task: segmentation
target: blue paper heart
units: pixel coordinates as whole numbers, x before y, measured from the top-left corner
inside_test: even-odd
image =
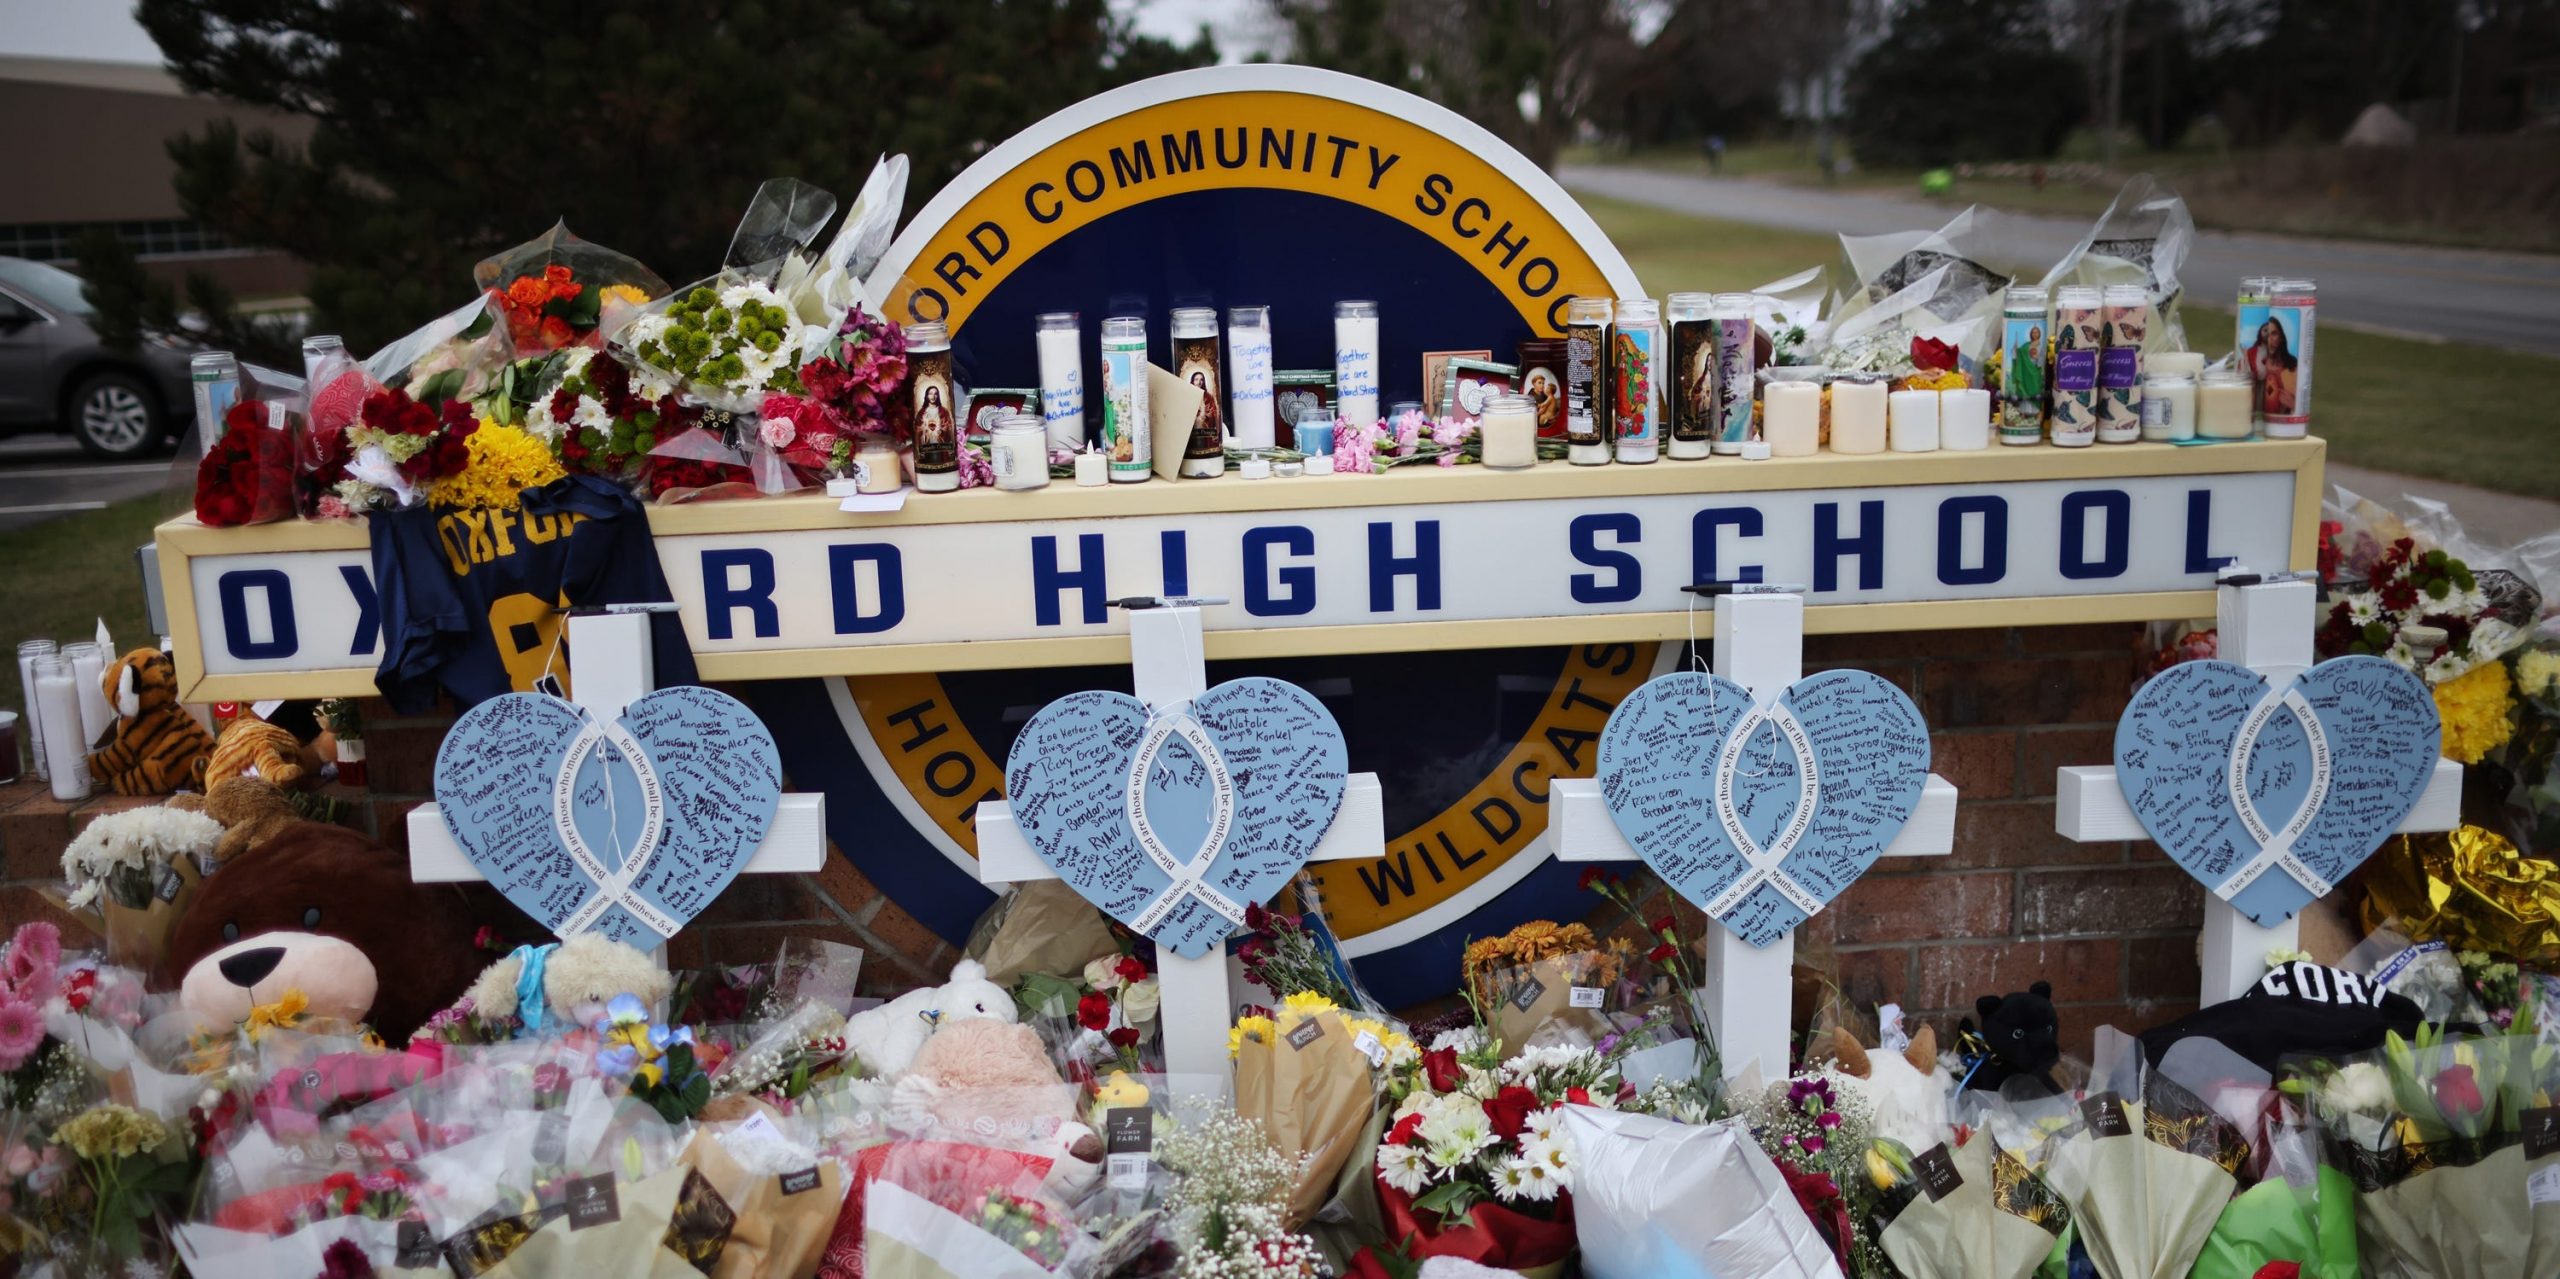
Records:
[[[1925,786],[1931,751],[1926,726],[1911,700],[1888,681],[1864,671],[1838,669],[1795,682],[1759,717],[1749,690],[1719,676],[1685,671],[1650,680],[1614,709],[1601,735],[1597,774],[1610,814],[1631,845],[1666,882],[1752,945],[1764,946],[1789,932],[1843,891],[1874,863],[1909,819]],[[1764,851],[1757,862],[1743,843]]]
[[[644,948],[660,945],[722,892],[770,830],[780,797],[780,757],[769,732],[745,705],[713,689],[687,686],[659,690],[632,702],[612,727],[597,724],[572,704],[537,694],[508,694],[485,702],[460,716],[438,751],[435,792],[446,827],[473,865],[514,904],[559,936],[591,931]]]
[[[2354,656],[2320,663],[2281,693],[2263,674],[2220,660],[2185,661],[2153,677],[2136,693],[2120,720],[2113,748],[2119,784],[2135,814],[2155,842],[2194,877],[2264,927],[2289,918],[2362,863],[2407,817],[2428,786],[2440,748],[2440,723],[2432,697],[2419,677],[2380,657]],[[2233,760],[2245,733],[2253,737],[2242,778],[2253,812],[2245,814],[2233,798]],[[2317,726],[2317,744],[2304,720]]]
[[[1096,907],[1177,953],[1195,958],[1224,943],[1247,905],[1266,903],[1304,863],[1339,811],[1346,783],[1347,751],[1341,729],[1323,705],[1301,688],[1258,676],[1220,684],[1185,705],[1157,709],[1119,692],[1073,693],[1044,707],[1025,724],[1008,753],[1007,792],[1014,819],[1041,859]]]

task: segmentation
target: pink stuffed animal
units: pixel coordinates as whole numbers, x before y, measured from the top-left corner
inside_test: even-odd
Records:
[[[1101,1172],[1102,1144],[1097,1134],[1078,1119],[1078,1089],[1062,1080],[1035,1030],[1026,1026],[979,1018],[944,1025],[926,1040],[893,1090],[893,1107],[899,1126],[916,1133],[939,1129],[952,1139],[1048,1154],[1053,1161],[1048,1183],[1073,1198],[1090,1188]]]

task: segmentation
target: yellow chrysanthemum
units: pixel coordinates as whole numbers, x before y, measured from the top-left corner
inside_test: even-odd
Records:
[[[433,506],[512,510],[520,508],[522,489],[548,484],[566,472],[549,447],[519,427],[500,425],[484,419],[466,443],[470,459],[462,471],[437,483],[428,496]]]
[[[1259,1016],[1248,1016],[1239,1020],[1231,1030],[1228,1043],[1231,1058],[1240,1056],[1243,1044],[1248,1041],[1260,1044],[1272,1043],[1276,1036],[1276,1029],[1271,1018]]]
[[[1337,1010],[1338,1006],[1323,995],[1310,991],[1301,991],[1287,995],[1282,1002],[1281,1015],[1290,1018],[1303,1018],[1324,1012]]]
[[[1970,385],[1966,375],[1958,369],[1919,370],[1899,381],[1899,389],[1910,390],[1956,390],[1965,389]]]
[[[624,302],[636,305],[644,304],[651,300],[650,295],[644,290],[629,284],[607,285],[602,291],[603,300]]]
[[[2518,654],[2515,665],[2515,684],[2524,695],[2538,698],[2550,695],[2560,684],[2560,650],[2534,648]]]
[[[2435,686],[2432,692],[2442,721],[2443,755],[2464,765],[2476,763],[2491,751],[2506,743],[2512,735],[2513,686],[2503,663],[2486,661],[2460,677]]]
[[[167,1127],[156,1117],[117,1103],[102,1103],[59,1125],[56,1136],[82,1158],[94,1160],[109,1157],[127,1158],[158,1146],[167,1138]]]

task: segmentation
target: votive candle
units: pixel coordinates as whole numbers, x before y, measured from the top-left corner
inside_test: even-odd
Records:
[[[1810,381],[1772,381],[1763,388],[1762,433],[1774,457],[1808,457],[1819,453],[1820,419],[1822,387]]]
[[[2227,440],[2247,439],[2252,433],[2253,386],[2247,374],[2235,370],[2219,369],[2204,374],[2196,390],[2196,436],[2206,439]]]
[[[1887,445],[1888,390],[1883,380],[1843,379],[1834,382],[1831,387],[1832,451],[1839,454],[1862,455],[1883,453]]]
[[[2178,442],[2195,439],[2197,383],[2192,376],[2154,372],[2145,378],[2142,403],[2144,440],[2156,442]]]
[[[1987,389],[1966,388],[1944,390],[1940,397],[1940,444],[1944,449],[1958,451],[1987,450],[1991,441],[1991,395]]]
[[[1502,393],[1489,401],[1478,428],[1483,466],[1498,470],[1524,469],[1535,465],[1537,420],[1535,403],[1523,395]]]
[[[1892,451],[1910,453],[1936,451],[1939,447],[1939,392],[1932,390],[1905,390],[1890,392],[1890,446]]]
[[[1276,423],[1274,389],[1273,345],[1267,306],[1239,306],[1228,309],[1227,333],[1232,391],[1231,429],[1233,446],[1242,450],[1268,449],[1274,447]]]
[[[1075,464],[1075,482],[1080,487],[1099,487],[1108,485],[1110,478],[1107,456],[1095,449],[1089,449],[1076,455]]]
[[[62,647],[60,654],[72,664],[79,703],[83,751],[112,729],[116,718],[103,689],[103,675],[106,664],[105,652],[96,642],[84,641]]]
[[[1075,312],[1053,312],[1037,316],[1036,343],[1040,381],[1040,406],[1047,437],[1053,448],[1079,449],[1086,443],[1082,373],[1080,315]]]
[[[888,436],[863,436],[855,454],[857,490],[861,493],[877,495],[897,492],[904,484],[900,451]]]

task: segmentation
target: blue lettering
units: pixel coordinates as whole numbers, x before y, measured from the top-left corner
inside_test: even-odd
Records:
[[[1394,525],[1389,522],[1371,522],[1368,526],[1370,577],[1370,611],[1377,613],[1395,612],[1396,578],[1409,576],[1415,579],[1416,611],[1437,611],[1440,607],[1440,523],[1435,518],[1415,521],[1415,553],[1408,558],[1394,555]]]
[[[742,607],[750,611],[755,638],[779,637],[778,607],[772,598],[776,585],[776,570],[770,551],[750,547],[703,551],[702,558],[706,636],[711,640],[733,639],[733,611]],[[746,581],[741,585],[733,579],[732,569],[746,568]]]
[[[1097,533],[1078,534],[1078,567],[1071,572],[1059,569],[1058,537],[1049,534],[1033,538],[1033,585],[1036,623],[1044,628],[1060,625],[1062,618],[1059,595],[1070,587],[1082,594],[1081,619],[1088,626],[1106,621],[1108,604],[1103,534]]]
[[[902,556],[897,546],[886,544],[829,545],[828,554],[835,632],[840,635],[871,634],[891,630],[904,619]],[[859,565],[872,564],[876,575],[876,609],[867,615],[860,610]]]
[[[1710,508],[1699,511],[1692,521],[1693,567],[1691,583],[1726,581],[1756,583],[1763,580],[1763,568],[1756,564],[1741,566],[1730,578],[1720,575],[1718,545],[1720,530],[1731,527],[1739,538],[1759,538],[1763,532],[1763,516],[1756,507],[1737,508]]]
[[[1185,530],[1167,529],[1160,533],[1161,558],[1163,565],[1163,594],[1169,597],[1181,597],[1190,595],[1187,556],[1187,534]]]
[[[1859,560],[1858,591],[1882,590],[1884,573],[1885,529],[1885,503],[1881,500],[1861,500],[1859,531],[1855,536],[1843,536],[1839,526],[1841,502],[1822,502],[1815,505],[1814,550],[1814,592],[1827,593],[1839,589],[1838,561],[1849,555]]]
[[[1945,585],[1983,585],[1999,581],[2005,576],[2007,547],[2008,503],[1998,495],[1975,495],[1949,499],[1941,503],[1938,514],[1938,578]],[[1968,569],[1964,564],[1965,518],[1970,515],[1981,516],[1981,563]]]
[[[2212,574],[2235,561],[2236,557],[2227,555],[2217,556],[2209,552],[2213,495],[2209,489],[2195,489],[2188,492],[2184,568],[2187,574]]]
[[[1570,579],[1570,596],[1580,604],[1620,603],[1635,600],[1641,592],[1641,565],[1635,556],[1625,551],[1601,549],[1597,543],[1598,533],[1610,532],[1616,545],[1632,544],[1641,541],[1641,522],[1633,513],[1595,513],[1575,517],[1569,527],[1571,552],[1578,562],[1594,567],[1613,570],[1614,579],[1604,586],[1598,573],[1576,573]]]
[[[339,570],[358,609],[358,617],[354,638],[349,650],[349,656],[366,656],[374,653],[379,643],[379,605],[378,594],[366,569],[356,565],[341,565]]]
[[[292,657],[298,650],[298,630],[292,610],[292,587],[286,572],[276,569],[254,569],[225,572],[219,579],[217,589],[224,632],[232,657],[244,660],[272,660]],[[265,642],[252,639],[247,596],[251,590],[261,591],[271,634]]]
[[[1311,566],[1293,565],[1273,571],[1270,561],[1274,549],[1296,557],[1313,557],[1316,539],[1305,526],[1272,526],[1249,529],[1242,538],[1245,609],[1249,614],[1261,617],[1303,616],[1312,612],[1316,604],[1315,572]],[[1284,596],[1272,593],[1273,581],[1286,588]]]
[[[2065,495],[2061,510],[2060,573],[2071,581],[2121,577],[2129,562],[2130,495],[2120,490],[2084,490]],[[2096,560],[2087,557],[2087,516],[2093,511],[2100,513],[2103,522],[2102,549]]]

